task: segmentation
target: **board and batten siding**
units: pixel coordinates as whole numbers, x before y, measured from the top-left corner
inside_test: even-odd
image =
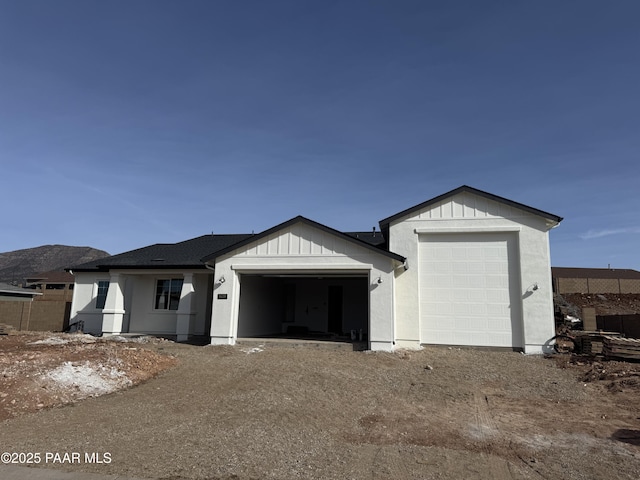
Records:
[[[393,278],[394,260],[385,255],[362,246],[351,240],[305,223],[299,222],[243,246],[216,259],[211,335],[213,344],[234,344],[237,336],[240,291],[242,273],[263,274],[275,273],[288,274],[316,274],[320,277],[353,273],[367,276],[370,285],[369,296],[369,322],[370,348],[374,350],[392,350],[394,337],[393,302]]]
[[[245,248],[237,250],[234,254],[246,256],[323,256],[327,255],[332,256],[340,255],[345,256],[368,254],[368,250],[354,244],[346,239],[338,237],[327,232],[317,229],[305,224],[298,224],[287,228],[283,231],[273,234]]]
[[[515,309],[520,312],[519,326],[521,333],[514,331],[513,335],[522,337],[525,353],[538,353],[549,349],[549,342],[554,334],[553,306],[548,232],[553,225],[545,218],[512,205],[469,192],[460,192],[392,221],[389,226],[389,249],[398,252],[407,258],[409,270],[396,272],[395,297],[396,341],[397,346],[414,347],[422,343],[430,343],[420,335],[427,332],[421,323],[427,315],[422,310],[430,307],[422,300],[425,294],[420,284],[428,275],[421,270],[428,267],[421,264],[421,239],[436,235],[458,234],[463,238],[467,233],[470,239],[480,233],[499,233],[513,236],[517,254],[510,269],[517,277],[517,292],[512,295],[512,300],[519,303]]]
[[[463,192],[448,199],[427,207],[419,211],[415,212],[410,216],[406,218],[406,221],[449,219],[475,219],[496,218],[511,219],[525,217],[535,217],[535,215],[510,205],[467,192]]]

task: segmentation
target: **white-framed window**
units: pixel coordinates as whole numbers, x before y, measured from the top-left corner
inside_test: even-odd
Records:
[[[183,279],[157,279],[156,286],[154,308],[158,310],[178,310],[179,302],[183,283]]]
[[[95,299],[96,297],[95,309],[104,309],[106,301],[109,285],[110,282],[107,280],[99,280],[96,285],[96,292]]]

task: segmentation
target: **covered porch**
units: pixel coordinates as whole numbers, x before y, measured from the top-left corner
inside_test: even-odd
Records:
[[[212,287],[212,274],[197,272],[128,272],[116,271],[110,273],[107,279],[97,281],[97,289],[96,308],[103,304],[99,318],[102,335],[139,334],[155,335],[182,341],[186,341],[194,337],[203,336],[210,330]]]

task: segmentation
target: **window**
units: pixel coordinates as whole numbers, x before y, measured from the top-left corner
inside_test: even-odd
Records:
[[[105,280],[97,281],[96,309],[103,309],[105,305],[108,290],[109,286],[109,281]]]
[[[164,310],[178,310],[183,281],[182,279],[161,279],[157,280],[155,300],[155,309]]]

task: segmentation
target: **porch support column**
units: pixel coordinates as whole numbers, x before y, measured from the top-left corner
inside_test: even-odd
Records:
[[[179,306],[177,311],[176,334],[176,342],[184,341],[188,340],[191,331],[192,319],[194,315],[192,310],[193,300],[195,290],[193,284],[193,273],[185,273],[180,297]]]
[[[124,304],[124,293],[125,277],[117,273],[111,273],[109,286],[103,310],[102,331],[104,335],[119,335],[122,330],[123,318],[125,313]]]

